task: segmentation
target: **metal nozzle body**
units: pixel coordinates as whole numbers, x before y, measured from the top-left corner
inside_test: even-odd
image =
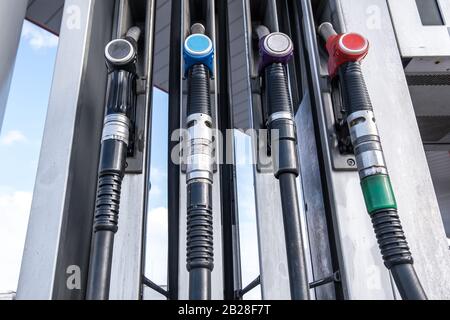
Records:
[[[318,32],[321,37],[326,41],[328,41],[329,38],[333,36],[337,36],[338,35],[334,28],[332,24],[328,22],[323,22],[318,28]]]
[[[191,34],[205,34],[206,32],[206,30],[203,24],[199,23],[196,23],[191,26]]]

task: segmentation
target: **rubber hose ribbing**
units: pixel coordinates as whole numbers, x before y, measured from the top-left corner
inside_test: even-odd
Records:
[[[103,174],[99,177],[98,184],[96,207],[94,223],[94,232],[106,230],[116,233],[118,229],[118,222],[120,202],[122,178],[120,174],[114,173],[106,173],[108,174]]]
[[[403,299],[412,300],[423,300],[427,299],[424,291],[418,278],[413,266],[413,259],[396,209],[377,211],[372,216],[372,221],[385,266],[390,269],[395,282]]]
[[[271,114],[279,112],[288,112],[293,113],[292,103],[288,88],[288,79],[285,67],[283,64],[279,63],[269,65],[266,69],[267,95],[268,103],[269,109],[270,107],[269,113]]]
[[[377,212],[372,215],[372,222],[384,262],[387,268],[389,269],[393,266],[399,264],[412,264],[413,260],[397,211],[398,210],[393,209],[391,210],[385,210]]]
[[[209,71],[205,65],[201,64],[197,64],[192,67],[189,72],[189,86],[188,107],[187,111],[188,115],[199,113],[205,114],[211,116],[212,112],[211,109],[210,94]]]
[[[348,62],[340,67],[340,74],[341,82],[345,86],[345,90],[343,90],[343,94],[347,113],[351,114],[358,111],[370,110],[371,112],[373,109],[367,87],[362,73],[361,66],[359,62]]]
[[[289,90],[286,68],[282,63],[276,63],[266,67],[266,83],[265,88],[268,107],[269,121],[268,127],[271,131],[271,135],[272,143],[271,143],[274,166],[274,171],[276,178],[285,173],[291,173],[299,176],[297,149],[297,136],[293,113],[292,102]],[[274,119],[270,120],[270,116],[277,114],[283,113],[282,119]]]
[[[196,268],[205,268],[212,271],[214,266],[213,253],[213,221],[211,201],[212,199],[212,188],[211,184],[202,182],[195,182],[188,185],[187,232],[187,270],[190,271]]]

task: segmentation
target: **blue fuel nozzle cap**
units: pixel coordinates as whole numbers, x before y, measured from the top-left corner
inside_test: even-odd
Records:
[[[196,64],[203,64],[209,68],[212,77],[214,73],[214,51],[213,44],[211,40],[208,36],[201,34],[192,34],[185,40],[184,49],[184,69],[185,73],[184,76],[187,77],[188,72],[191,67]]]

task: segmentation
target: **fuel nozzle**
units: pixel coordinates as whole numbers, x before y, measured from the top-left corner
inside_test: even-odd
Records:
[[[184,50],[183,54],[184,58],[184,77],[187,78],[187,75],[192,66],[198,64],[202,64],[206,66],[209,70],[212,77],[214,73],[214,48],[212,40],[205,34],[205,29],[203,25],[199,23],[195,23],[191,28],[191,35],[186,38],[184,45]]]
[[[356,33],[348,33],[338,34],[330,23],[324,23],[319,27],[318,32],[326,42],[326,48],[329,54],[329,74],[331,78],[338,75],[342,96],[342,101],[346,111],[346,119],[356,160],[356,165],[359,173],[362,193],[370,216],[384,263],[391,272],[392,276],[403,299],[414,300],[426,300],[427,298],[413,266],[413,258],[401,223],[394,191],[388,171],[382,146],[382,140],[379,133],[373,108],[368,89],[366,85],[360,63],[368,55],[369,41],[363,36]]]
[[[289,36],[283,33],[279,32],[274,32],[260,37],[259,44],[260,51],[261,61],[259,68],[261,73],[268,65],[276,63],[280,63],[285,65],[293,58],[294,49],[292,41]]]
[[[327,22],[320,24],[318,32],[326,43],[326,48],[329,54],[328,70],[331,77],[335,77],[340,66],[348,62],[360,62],[367,56],[369,49],[369,42],[367,38],[357,33],[346,33],[338,34],[331,23]]]
[[[141,34],[141,31],[139,27],[131,27],[128,31],[125,37],[113,40],[108,43],[105,48],[105,57],[109,68],[114,70],[121,69],[128,69],[134,65],[136,61],[137,57],[138,42]]]

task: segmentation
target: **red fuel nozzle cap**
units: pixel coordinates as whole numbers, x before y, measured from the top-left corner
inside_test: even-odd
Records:
[[[368,44],[368,40],[360,34],[354,33],[348,33],[342,35],[339,40],[339,49],[346,54],[356,56],[358,56],[367,54]]]
[[[355,33],[346,33],[344,34],[334,35],[328,38],[327,43],[327,49],[329,53],[329,61],[328,65],[330,77],[334,77],[337,73],[338,69],[342,64],[349,62],[357,62],[363,60],[367,56],[369,48],[369,41],[363,36],[359,34]]]

